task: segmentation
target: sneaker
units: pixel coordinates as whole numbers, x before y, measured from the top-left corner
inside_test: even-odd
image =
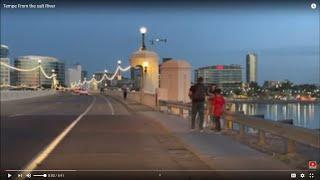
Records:
[[[194,132],[196,130],[194,129],[190,129],[191,132]]]
[[[216,131],[218,130],[214,131],[214,133],[218,135],[222,134],[222,132],[220,131]]]
[[[205,131],[202,129],[201,128],[200,133],[203,133]]]

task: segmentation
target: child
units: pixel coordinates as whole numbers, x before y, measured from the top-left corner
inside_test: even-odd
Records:
[[[223,113],[224,109],[225,102],[224,98],[221,94],[221,89],[216,89],[215,92],[215,96],[213,98],[212,103],[212,107],[213,121],[215,121],[215,131],[220,132],[221,130],[220,119]]]

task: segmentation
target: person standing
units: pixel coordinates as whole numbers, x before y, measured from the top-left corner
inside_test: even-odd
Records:
[[[209,115],[208,119],[208,123],[207,123],[211,130],[214,130],[214,123],[213,108],[213,104],[212,102],[215,95],[215,90],[217,89],[217,85],[215,84],[211,84],[209,88],[208,89],[207,93],[208,97],[207,108],[207,114]]]
[[[220,119],[224,111],[225,100],[221,93],[221,89],[216,89],[215,92],[215,94],[212,101],[212,106],[213,119],[215,122],[215,131],[220,133],[221,129]]]
[[[190,87],[189,94],[190,99],[191,97],[192,103],[192,107],[191,114],[192,112],[191,119],[191,129],[192,131],[195,130],[195,122],[197,114],[198,114],[200,120],[199,121],[199,126],[200,132],[203,132],[204,111],[204,106],[206,93],[206,89],[203,83],[203,78],[201,77],[199,77],[196,84]]]
[[[127,97],[127,93],[128,89],[126,85],[123,85],[122,89],[123,93],[123,97],[125,101]]]

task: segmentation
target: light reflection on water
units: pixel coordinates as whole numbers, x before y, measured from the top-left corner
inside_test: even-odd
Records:
[[[274,120],[278,120],[293,119],[293,123],[294,125],[308,128],[313,129],[320,129],[320,103],[310,104],[299,103],[277,104],[273,104],[253,103],[236,103],[231,105],[231,111],[243,111],[247,115],[264,115],[264,119]]]

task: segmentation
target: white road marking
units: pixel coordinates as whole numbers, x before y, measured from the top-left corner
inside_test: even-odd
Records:
[[[25,166],[22,177],[26,177],[27,174],[31,173],[37,166],[39,164],[44,160],[64,138],[73,128],[82,118],[84,116],[89,112],[95,103],[96,99],[97,98],[93,96],[93,98],[92,102],[83,113],[78,116],[76,120],[75,120],[67,127],[47,146],[29,163]]]
[[[104,96],[103,97],[108,104],[111,110],[111,114],[114,115],[115,113],[114,114],[114,109],[110,101]]]
[[[23,116],[25,114],[14,114],[9,116],[7,116],[11,118],[12,117]]]

